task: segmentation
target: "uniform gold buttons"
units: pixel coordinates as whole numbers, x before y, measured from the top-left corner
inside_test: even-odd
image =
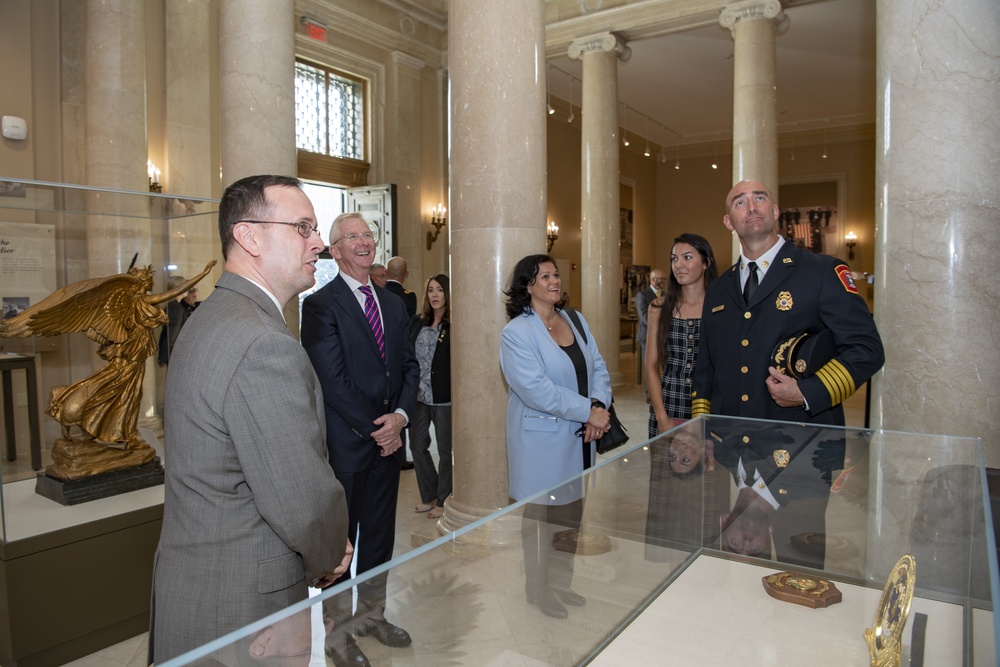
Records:
[[[741,344],[743,347],[747,347],[749,345],[749,341],[747,339],[743,339],[741,342]]]
[[[744,444],[749,443],[750,440],[748,436],[743,436],[742,440]]]
[[[747,319],[751,319],[752,315],[750,312],[745,312],[744,314],[744,318]]]
[[[745,394],[744,393],[741,397],[741,399],[743,402],[747,402],[749,400],[749,396]]]
[[[741,367],[741,372],[744,374],[748,373],[748,367],[744,365],[744,366]]]

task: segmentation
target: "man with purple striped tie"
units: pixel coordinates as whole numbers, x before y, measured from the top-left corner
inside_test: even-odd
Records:
[[[419,367],[408,341],[408,319],[402,299],[370,282],[369,271],[375,255],[375,238],[367,222],[357,212],[338,215],[331,228],[330,251],[341,271],[330,283],[305,299],[302,312],[302,341],[320,380],[324,396],[330,464],[348,496],[349,535],[356,550],[357,576],[391,559],[393,551],[400,465],[404,457],[399,436],[416,407]],[[327,651],[335,665],[363,667],[369,663],[352,635],[369,636],[388,646],[401,647],[412,643],[408,632],[384,619],[387,576],[382,574],[358,586],[357,611],[345,608],[328,610],[335,623],[335,631],[327,640]],[[351,596],[341,595],[342,604],[349,605]]]

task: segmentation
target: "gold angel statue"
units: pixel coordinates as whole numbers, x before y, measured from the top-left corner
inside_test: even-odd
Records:
[[[52,336],[65,333],[83,332],[100,346],[97,354],[108,363],[96,373],[73,384],[52,387],[46,412],[62,425],[63,436],[52,448],[53,465],[46,470],[48,475],[62,479],[76,479],[99,473],[142,465],[153,459],[155,452],[139,435],[137,425],[146,359],[157,350],[154,328],[168,323],[167,314],[158,306],[185,293],[206,276],[215,264],[214,260],[198,275],[169,291],[151,295],[153,271],[151,267],[141,268],[130,267],[127,273],[79,281],[58,290],[13,318],[0,321],[0,337]],[[74,439],[69,432],[76,425],[86,437]]]

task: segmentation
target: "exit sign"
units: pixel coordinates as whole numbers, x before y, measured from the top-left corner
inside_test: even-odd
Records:
[[[300,21],[306,28],[306,33],[309,38],[319,41],[325,42],[326,40],[327,29],[325,24],[302,15]]]
[[[310,23],[311,24],[307,24],[307,36],[318,41],[326,41],[326,28],[315,25]]]

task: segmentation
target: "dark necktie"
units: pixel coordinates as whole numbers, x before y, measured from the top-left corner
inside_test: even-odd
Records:
[[[748,277],[744,285],[743,294],[745,302],[748,304],[759,283],[757,272],[757,266],[755,262],[751,261],[747,266],[749,273]]]
[[[370,286],[360,286],[358,289],[364,294],[365,298],[364,311],[365,309],[365,316],[371,328],[383,362],[385,361],[385,354],[384,333],[378,307],[376,303]]]

